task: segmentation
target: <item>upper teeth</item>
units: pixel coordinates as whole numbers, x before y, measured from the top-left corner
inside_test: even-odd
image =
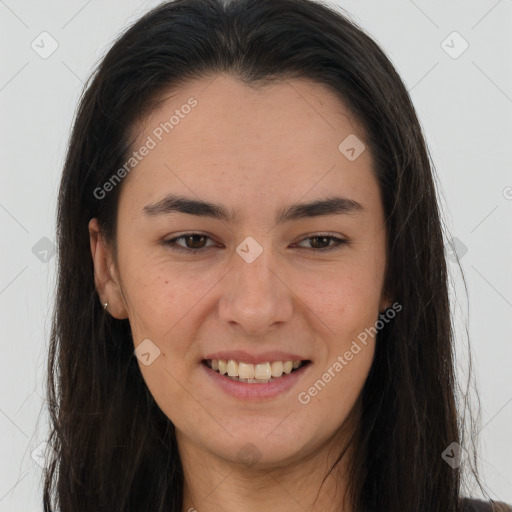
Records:
[[[294,369],[301,367],[301,361],[277,361],[255,364],[240,362],[233,360],[218,360],[214,359],[209,361],[212,369],[232,377],[238,377],[242,379],[253,379],[266,380],[275,377],[280,377],[283,373],[288,374]]]

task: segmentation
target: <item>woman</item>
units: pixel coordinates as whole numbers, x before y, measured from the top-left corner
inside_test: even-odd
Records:
[[[49,403],[53,427],[49,441],[58,455],[45,477],[44,510],[74,511],[196,511],[264,510],[457,512],[472,510],[505,510],[505,505],[462,498],[461,471],[464,454],[456,405],[448,292],[441,223],[428,153],[412,103],[393,66],[376,44],[340,13],[310,0],[176,0],[153,9],[119,38],[102,61],[82,97],[71,138],[60,189],[58,213],[59,280],[49,359]]]

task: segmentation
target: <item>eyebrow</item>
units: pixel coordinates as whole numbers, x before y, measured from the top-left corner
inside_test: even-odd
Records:
[[[180,213],[221,220],[231,223],[237,222],[238,216],[236,211],[230,210],[223,205],[194,199],[188,197],[171,194],[159,201],[143,207],[143,212],[149,216],[164,215],[175,213]],[[292,204],[278,211],[275,223],[279,224],[305,218],[322,216],[359,213],[364,211],[363,206],[356,201],[345,197],[335,196],[304,203]]]

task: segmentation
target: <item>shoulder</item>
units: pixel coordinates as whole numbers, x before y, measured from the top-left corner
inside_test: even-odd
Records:
[[[512,506],[506,504],[502,502],[488,501],[476,500],[478,499],[463,498],[461,502],[461,511],[464,512],[512,512]]]

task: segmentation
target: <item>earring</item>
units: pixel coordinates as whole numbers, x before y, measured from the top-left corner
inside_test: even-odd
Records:
[[[106,310],[108,306],[108,302],[105,302],[103,305],[104,310]]]
[[[387,314],[387,311],[393,309],[391,306],[387,306],[384,310],[384,311],[379,312],[382,314]],[[389,295],[388,297],[389,301],[391,302],[393,301],[391,297]]]

